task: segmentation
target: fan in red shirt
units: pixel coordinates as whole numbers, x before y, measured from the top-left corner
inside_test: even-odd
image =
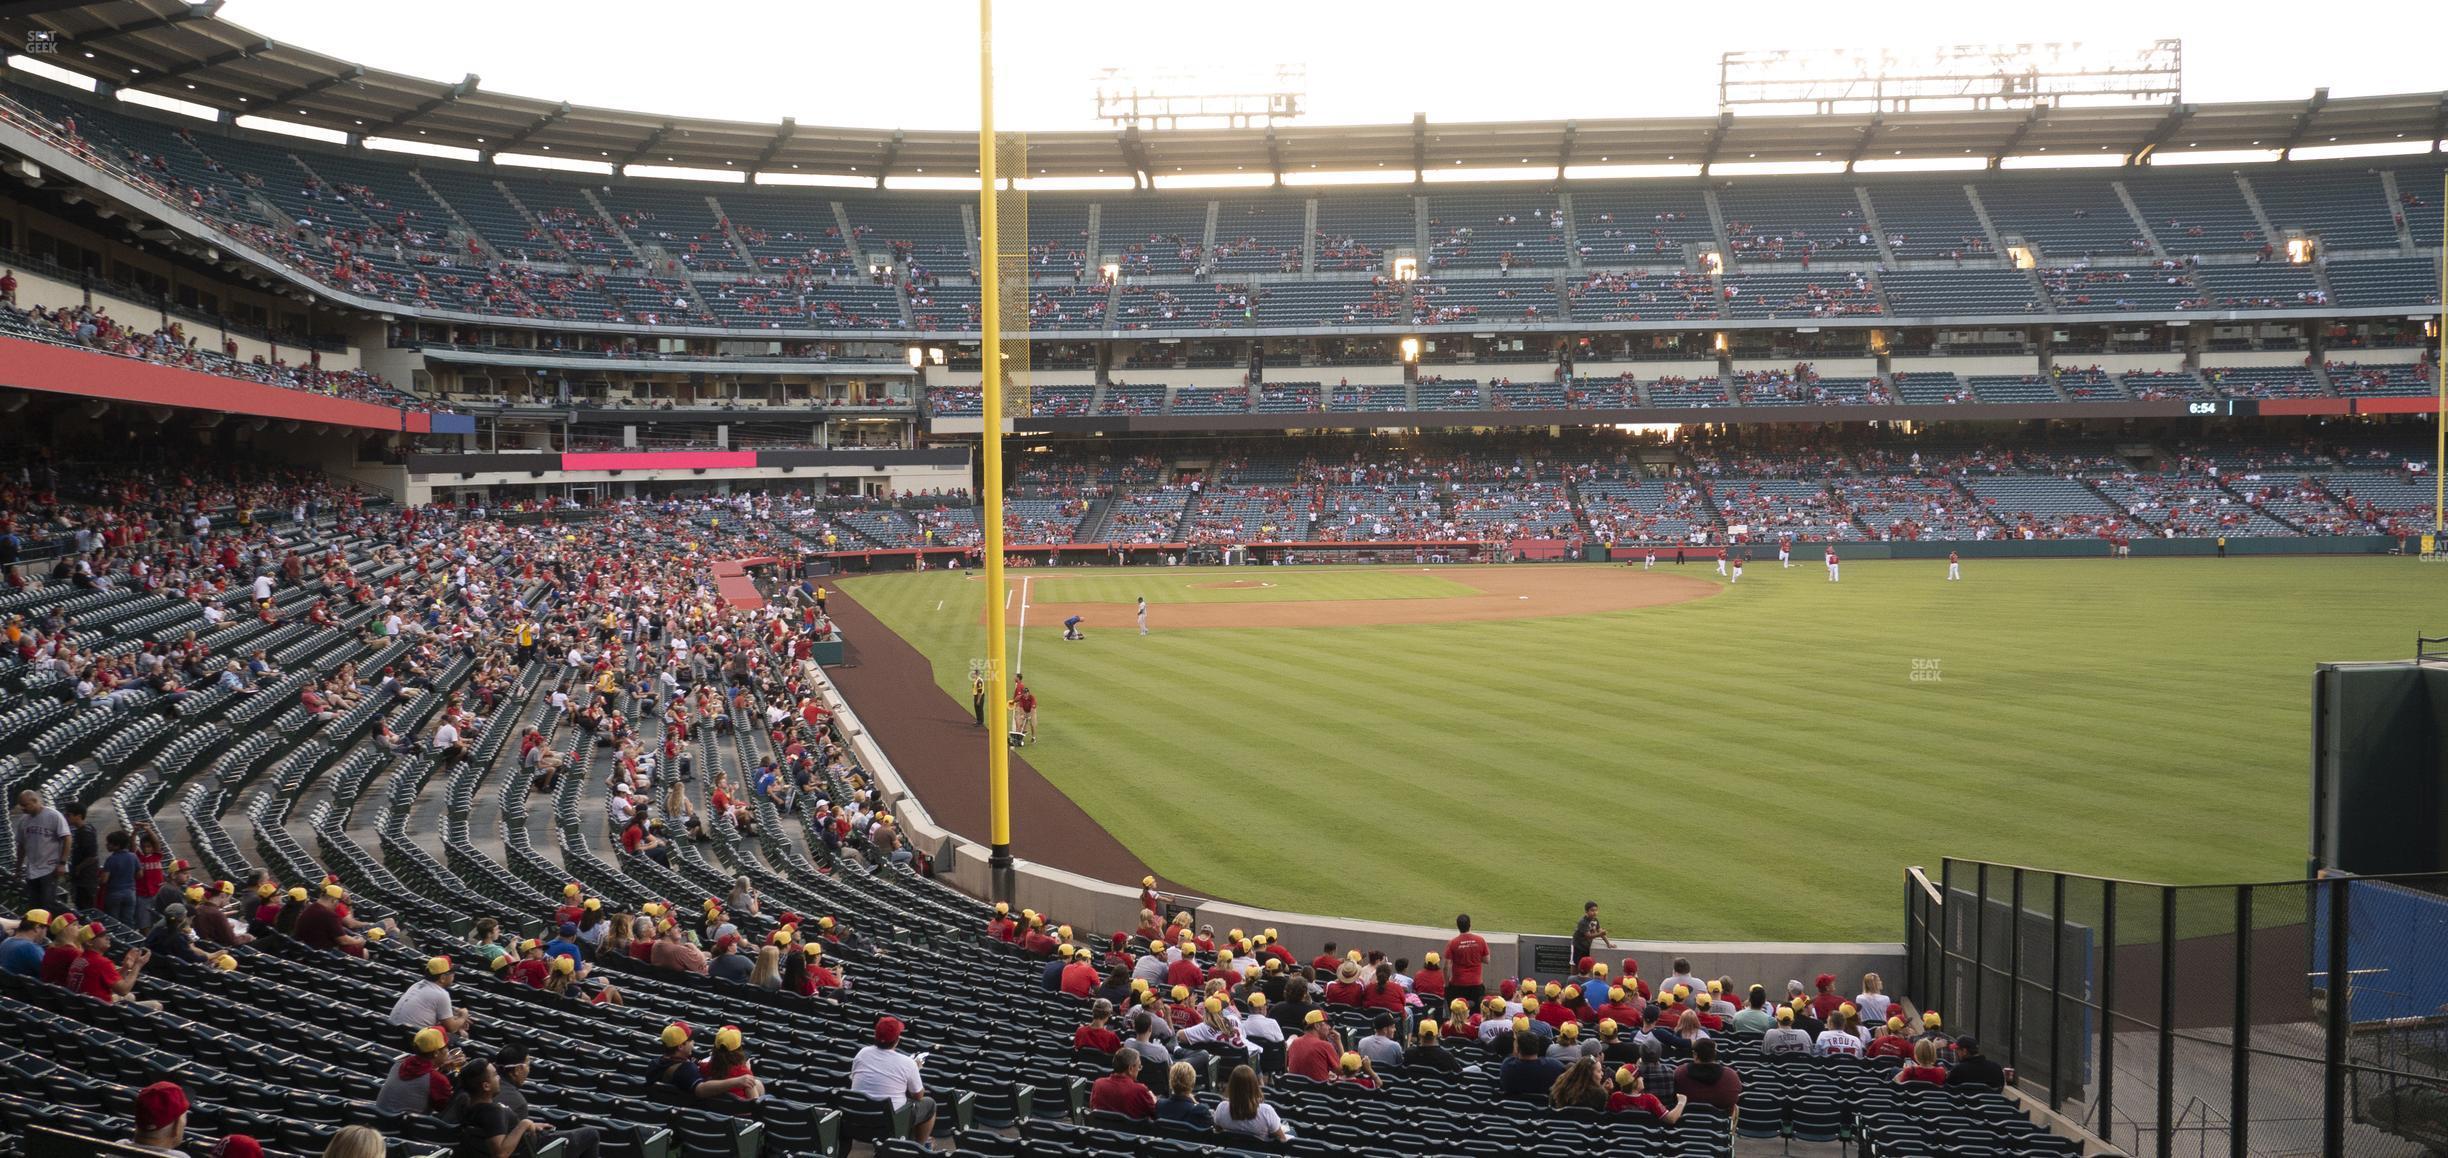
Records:
[[[1060,972],[1060,991],[1069,996],[1080,998],[1088,998],[1093,996],[1097,988],[1099,978],[1094,965],[1090,963],[1089,955],[1083,952],[1076,955]]]
[[[1143,1059],[1138,1051],[1116,1047],[1112,1054],[1112,1073],[1093,1082],[1090,1090],[1089,1107],[1092,1112],[1110,1112],[1135,1120],[1151,1120],[1155,1117],[1156,1099],[1153,1093],[1137,1076]]]
[[[1028,929],[1020,942],[1023,951],[1033,956],[1044,957],[1053,954],[1059,942],[1045,932],[1045,917],[1030,913]]]
[[[1330,974],[1337,970],[1344,959],[1337,955],[1336,943],[1328,942],[1319,956],[1312,959],[1309,967],[1321,974]]]
[[[66,987],[69,969],[82,958],[81,933],[84,926],[77,924],[74,913],[62,913],[54,918],[51,924],[52,940],[43,957],[40,972],[41,979],[49,984]]]
[[[1444,958],[1449,971],[1448,992],[1475,1002],[1486,994],[1481,971],[1489,957],[1489,948],[1484,938],[1471,931],[1471,919],[1465,914],[1456,918],[1457,935],[1448,942],[1444,951]]]
[[[1206,971],[1178,947],[1166,950],[1168,964],[1164,980],[1167,985],[1197,988],[1207,980]]]
[[[1847,1002],[1846,998],[1834,992],[1832,988],[1837,980],[1835,974],[1821,973],[1814,979],[1817,991],[1811,1002],[1813,1014],[1823,1021]]]
[[[1410,992],[1392,981],[1393,969],[1391,964],[1382,962],[1377,965],[1375,979],[1363,986],[1364,992],[1359,1003],[1366,1008],[1386,1010],[1398,1020],[1404,1015]]]
[[[1670,1125],[1677,1123],[1689,1099],[1678,1093],[1671,1109],[1646,1090],[1637,1066],[1625,1065],[1617,1069],[1614,1076],[1615,1089],[1609,1094],[1605,1111],[1610,1114],[1631,1111],[1647,1113]]]
[[[1008,903],[998,902],[995,906],[995,916],[988,922],[987,929],[988,935],[1001,942],[1009,944],[1018,942],[1018,922],[1011,917]]]
[[[1286,1046],[1286,1067],[1288,1073],[1323,1082],[1335,1080],[1343,1049],[1323,1010],[1313,1010],[1306,1015],[1304,1033]]]
[[[1345,961],[1336,971],[1336,980],[1325,986],[1324,1001],[1330,1005],[1356,1006],[1361,1004],[1365,995],[1363,987],[1359,981],[1359,965]]]
[[[541,989],[549,978],[550,966],[543,953],[541,942],[533,937],[519,942],[521,959],[509,966],[508,975],[510,980],[534,988]]]
[[[553,923],[556,927],[562,923],[577,923],[583,920],[585,912],[582,901],[582,887],[576,882],[568,882],[563,886],[562,893],[565,902],[555,910],[555,919]]]
[[[1092,1005],[1089,1022],[1075,1029],[1073,1049],[1108,1055],[1122,1048],[1120,1037],[1110,1026],[1112,1006],[1110,1001],[1099,999]]]
[[[1885,1024],[1884,1029],[1865,1049],[1865,1056],[1872,1058],[1892,1057],[1909,1058],[1915,1055],[1915,1042],[1907,1033],[1907,1024],[1901,1017],[1890,1017]]]
[[[1936,1043],[1932,1040],[1925,1038],[1914,1043],[1911,1063],[1898,1070],[1895,1080],[1898,1085],[1918,1083],[1945,1085],[1949,1076],[1949,1071],[1938,1064]]]
[[[1433,950],[1424,955],[1423,966],[1412,978],[1412,991],[1422,998],[1424,1002],[1438,1002],[1444,1000],[1446,993],[1446,975],[1441,966],[1442,956]]]

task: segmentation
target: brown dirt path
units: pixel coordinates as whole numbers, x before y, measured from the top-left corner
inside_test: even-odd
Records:
[[[986,741],[966,702],[957,701],[935,684],[928,661],[837,586],[828,599],[828,612],[842,628],[856,664],[828,669],[828,673],[936,823],[982,843],[989,835]],[[1115,882],[1134,883],[1151,870],[1015,752],[1009,766],[1014,855],[1039,863]],[[1175,882],[1161,882],[1166,889],[1181,889]]]
[[[1723,589],[1708,580],[1621,567],[1525,565],[1463,572],[1421,568],[1451,582],[1473,589],[1477,594],[1440,598],[1258,602],[1157,603],[1151,615],[1151,625],[1167,630],[1191,628],[1279,628],[1402,625],[1566,616],[1627,610],[1682,602],[1716,595]],[[1085,629],[1121,629],[1133,627],[1134,604],[1069,602],[1060,600],[1062,574],[1031,576],[1030,624],[1057,625],[1074,613],[1086,617]],[[1195,583],[1202,588],[1258,584],[1264,579]],[[1006,576],[1015,588],[1020,578]]]

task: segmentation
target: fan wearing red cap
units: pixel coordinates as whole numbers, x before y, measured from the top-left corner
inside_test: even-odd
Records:
[[[132,994],[151,955],[142,947],[131,948],[115,961],[110,952],[112,948],[110,936],[102,924],[96,922],[85,926],[81,938],[83,950],[79,958],[68,966],[65,986],[105,1004],[130,1004],[156,1010],[161,1008],[160,1001],[134,1001]]]
[[[876,1020],[873,1045],[862,1048],[853,1059],[849,1085],[854,1094],[888,1100],[896,1110],[906,1105],[911,1108],[914,1140],[924,1146],[929,1143],[936,1117],[936,1103],[925,1091],[918,1060],[896,1049],[903,1034],[903,1022],[888,1015]]]
[[[723,1079],[712,1077],[695,1057],[696,1031],[685,1022],[676,1022],[664,1027],[659,1038],[663,1053],[649,1070],[649,1084],[660,1087],[680,1096],[704,1099],[726,1098],[743,1089],[749,1099],[762,1098],[764,1090],[761,1080],[747,1073]],[[726,1027],[736,1045],[737,1028]],[[719,1050],[723,1031],[718,1031],[716,1044]]]
[[[215,1144],[211,1152],[211,1158],[263,1158],[264,1151],[260,1143],[251,1136],[243,1134],[232,1134],[224,1137]]]
[[[185,1139],[189,1102],[182,1088],[175,1083],[164,1081],[145,1086],[133,1098],[134,1131],[131,1140],[134,1145],[170,1154],[178,1154]]]
[[[1843,1005],[1848,1004],[1847,998],[1832,991],[1837,978],[1833,973],[1820,973],[1815,979],[1816,994],[1811,1001],[1812,1013],[1824,1022]]]

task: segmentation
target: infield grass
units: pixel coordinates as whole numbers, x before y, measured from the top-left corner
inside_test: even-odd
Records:
[[[1837,585],[1817,566],[1753,564],[1739,588],[1692,602],[1595,615],[1405,626],[1165,631],[1152,571],[1075,572],[1051,585],[1072,602],[1110,580],[1118,603],[1144,591],[1158,609],[1153,636],[1115,629],[1066,645],[1051,626],[1031,623],[1024,667],[1041,699],[1041,740],[1028,759],[1148,864],[1185,886],[1272,908],[1441,925],[1465,909],[1485,928],[1563,933],[1586,898],[1600,899],[1614,934],[1669,939],[1899,939],[1903,867],[1953,855],[2176,883],[2298,878],[2306,857],[2310,672],[2315,661],[2404,658],[2418,633],[2440,634],[2439,594],[2448,572],[2396,557],[1967,561],[1964,582],[1945,582],[1943,561],[1851,561]],[[956,572],[849,578],[843,586],[929,658],[945,690],[965,698],[968,660],[984,654],[979,583]],[[1296,599],[1314,583],[1417,591],[1418,569],[1154,571],[1189,599],[1199,578],[1271,580],[1277,587],[1207,594]],[[1473,568],[1439,568],[1435,582],[1467,586]],[[1660,569],[1714,578],[1698,565]]]

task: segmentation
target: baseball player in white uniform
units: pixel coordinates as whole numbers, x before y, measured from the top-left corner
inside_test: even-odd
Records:
[[[1958,553],[1950,550],[1947,578],[1950,581],[1960,580],[1960,565]]]
[[[1720,577],[1728,576],[1728,552],[1721,550],[1716,560],[1716,572]]]
[[[1140,635],[1145,636],[1149,634],[1148,621],[1148,605],[1143,595],[1137,599],[1136,617]]]
[[[1737,557],[1732,561],[1730,583],[1738,583],[1742,574],[1744,561],[1741,557]]]
[[[1790,569],[1792,565],[1791,560],[1791,552],[1792,540],[1788,538],[1779,538],[1779,559],[1782,568]]]
[[[1825,559],[1828,575],[1828,581],[1832,583],[1839,582],[1839,571],[1840,561],[1832,545],[1826,552]]]

